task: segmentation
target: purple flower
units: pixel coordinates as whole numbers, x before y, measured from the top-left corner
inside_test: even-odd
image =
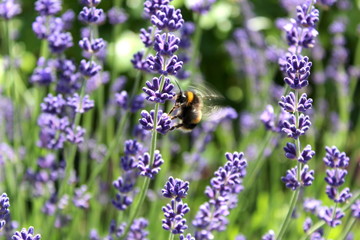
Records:
[[[292,56],[287,58],[286,71],[287,77],[284,78],[285,83],[287,83],[291,88],[296,89],[300,89],[308,85],[308,78],[310,74],[310,69],[313,63],[309,62],[309,58],[305,56],[306,57],[299,58],[295,55]]]
[[[143,59],[144,56],[144,52],[143,51],[139,51],[133,55],[133,59],[131,59],[131,63],[132,63],[134,68],[140,70],[149,72],[150,71],[149,66],[149,62],[148,64],[147,60]]]
[[[2,0],[4,1],[0,2],[0,17],[6,19],[4,20],[8,20],[12,18],[21,13],[22,10],[20,4],[19,4],[14,0]]]
[[[182,179],[174,179],[171,175],[162,190],[162,195],[167,198],[171,198],[177,200],[175,201],[180,202],[182,198],[185,198],[189,189],[189,182],[181,180]]]
[[[320,219],[325,221],[330,227],[335,227],[340,224],[341,224],[341,220],[345,215],[341,209],[337,208],[336,210],[336,212],[333,207],[329,208],[330,207],[322,207],[320,210],[318,215]],[[334,215],[334,210],[335,212],[335,214]]]
[[[309,3],[304,3],[306,4],[298,5],[296,9],[297,13],[297,20],[298,24],[303,26],[304,27],[315,27],[315,22],[316,24],[319,20],[319,11],[313,6],[312,5],[310,12],[309,9]]]
[[[310,128],[311,124],[309,116],[301,114],[299,117],[298,121],[298,125],[296,125],[296,117],[295,115],[291,115],[290,119],[283,122],[283,126],[282,131],[286,133],[288,137],[295,138],[293,139],[298,139],[299,136],[304,135],[306,131]]]
[[[129,178],[132,177],[129,175],[127,176],[122,176],[117,179],[118,180],[113,181],[113,185],[115,189],[116,189],[121,193],[128,193],[134,189],[135,183],[134,179]],[[125,171],[129,171],[129,169],[124,169]]]
[[[148,221],[144,218],[138,218],[137,220],[136,218],[130,228],[130,230],[126,239],[143,240],[147,240],[148,232],[149,231],[145,231],[145,229],[148,225]]]
[[[89,207],[89,201],[91,198],[91,194],[87,192],[87,187],[86,185],[82,185],[82,186],[76,189],[75,190],[73,200],[74,205],[79,208],[84,209],[88,209]]]
[[[137,112],[139,110],[144,108],[145,96],[145,95],[146,94],[142,93],[138,95],[135,95],[133,99],[130,107],[130,111],[133,113]]]
[[[63,30],[66,31],[71,29],[72,25],[73,22],[75,18],[75,14],[73,10],[70,9],[68,10],[62,14],[61,18],[63,22]]]
[[[160,167],[164,162],[160,153],[157,149],[154,154],[154,161],[152,166],[148,165],[150,164],[150,157],[149,153],[145,153],[143,156],[139,156],[138,160],[138,164],[137,168],[140,170],[140,174],[141,176],[145,176],[150,178],[154,178],[158,173],[160,171]]]
[[[109,23],[115,25],[115,24],[119,24],[123,23],[128,19],[128,15],[125,13],[123,9],[117,7],[113,7],[108,11],[108,15]]]
[[[309,218],[306,218],[303,224],[303,229],[305,233],[307,233],[313,224],[312,220],[310,219],[312,218],[307,217]]]
[[[59,54],[61,53],[68,48],[73,47],[72,36],[70,32],[63,33],[55,32],[48,37],[49,47],[52,53]]]
[[[133,200],[132,198],[126,195],[121,194],[117,193],[115,196],[115,199],[111,199],[113,200],[111,201],[114,207],[119,210],[122,211],[126,210],[128,207],[129,206],[132,204]]]
[[[44,98],[43,103],[41,103],[41,108],[42,112],[46,113],[55,114],[61,114],[64,110],[65,105],[66,107],[66,102],[63,98],[61,94],[56,95],[58,96],[53,96],[50,92],[47,97]]]
[[[298,158],[298,161],[304,164],[305,164],[310,160],[311,160],[314,155],[315,155],[315,151],[311,150],[311,145],[307,145],[303,150],[301,154]]]
[[[190,233],[185,236],[182,234],[180,234],[179,239],[182,240],[197,240],[193,237],[192,237]]]
[[[174,35],[172,34],[162,33],[164,34],[159,34],[155,35],[155,39],[154,50],[158,52],[160,55],[167,56],[171,56],[177,51],[179,46],[178,45],[180,41],[181,40]]]
[[[128,105],[128,93],[125,91],[121,91],[120,93],[116,93],[115,96],[115,100],[116,102],[121,108],[126,109],[127,109]]]
[[[165,219],[162,220],[162,227],[166,230],[171,232],[174,234],[179,234],[184,232],[188,227],[186,224],[186,220],[183,218],[185,214],[189,212],[191,210],[190,209],[187,204],[183,204],[182,202],[177,202],[176,200],[172,199],[170,204],[168,204],[164,207],[162,209],[164,213]]]
[[[285,154],[285,156],[289,159],[293,159],[297,158],[296,145],[292,143],[288,142],[284,148]]]
[[[85,95],[81,100],[80,97],[76,92],[73,96],[68,98],[67,101],[67,105],[71,107],[78,113],[84,113],[88,111],[94,107],[94,100],[91,100],[89,96],[90,95]]]
[[[294,52],[297,46],[298,46],[298,51],[300,51],[302,47],[306,48],[310,48],[314,47],[315,43],[315,38],[317,37],[318,33],[314,28],[303,28],[298,25],[294,19],[290,19],[291,22],[283,26],[283,28],[286,32],[286,36],[291,52],[295,53]]]
[[[39,240],[41,239],[41,235],[39,234],[34,235],[34,229],[31,225],[27,231],[24,227],[21,231],[21,232],[16,231],[14,235],[13,235],[11,239],[14,240]]]
[[[79,46],[84,50],[90,53],[96,53],[103,49],[105,47],[105,43],[103,39],[102,38],[98,38],[91,41],[87,38],[83,38],[83,39],[79,41]]]
[[[304,165],[301,171],[301,172],[300,176],[301,180],[300,182],[297,178],[298,171],[297,166],[287,171],[287,175],[285,177],[281,177],[281,179],[285,184],[286,187],[291,189],[294,190],[301,186],[309,186],[311,185],[313,180],[314,180],[314,172],[313,170],[307,171],[309,170],[309,166],[308,165]]]
[[[167,78],[161,77],[159,78],[155,77],[152,79],[152,83],[149,81],[145,82],[147,87],[143,87],[143,91],[147,94],[146,100],[150,101],[151,102],[163,103],[167,100],[170,100],[174,98],[175,94],[176,93],[171,90],[175,89],[173,83],[172,85],[169,78]],[[161,90],[159,89],[161,84],[161,80],[162,82],[164,80],[165,82]]]
[[[102,67],[94,62],[95,61],[86,61],[84,58],[80,63],[79,69],[82,75],[89,77],[93,77],[94,76],[100,71],[101,71]]]
[[[138,140],[126,140],[124,144],[124,154],[127,155],[135,155],[139,153],[143,148],[142,144],[136,141]]]
[[[157,127],[156,129],[159,133],[164,134],[165,134],[170,130],[171,126],[171,120],[168,114],[164,113],[160,110],[159,109],[157,120]],[[144,109],[141,113],[141,117],[142,117],[139,121],[140,125],[142,125],[143,129],[148,130],[152,130],[154,127],[154,117],[155,111],[153,110],[150,111],[150,113],[145,110]]]
[[[146,61],[149,66],[149,69],[162,75],[176,75],[178,71],[182,68],[183,64],[183,62],[179,60],[177,56],[175,55],[174,54],[171,58],[166,61],[164,57],[157,53],[156,56],[149,56]]]
[[[37,83],[41,85],[48,85],[55,80],[55,71],[53,61],[49,60],[44,59],[46,58],[41,57],[38,59],[37,66],[34,71],[30,78],[30,81],[33,83]]]
[[[81,84],[80,81],[81,77],[80,73],[76,72],[76,67],[73,61],[65,59],[62,59],[57,61],[57,65],[56,67],[58,71],[59,78],[57,83],[56,90],[58,92],[66,94],[71,94],[73,93],[80,88]]]
[[[264,125],[267,130],[271,130],[274,131],[275,129],[275,116],[273,107],[271,105],[267,105],[265,109],[260,116],[260,119]]]
[[[329,7],[333,5],[336,1],[337,0],[318,0],[318,3],[325,6]]]
[[[37,0],[35,3],[35,9],[40,15],[51,16],[49,15],[54,15],[61,11],[62,9],[60,0]]]
[[[156,26],[159,30],[169,31],[170,32],[175,31],[181,28],[184,22],[183,17],[182,19],[181,11],[180,9],[176,9],[172,6],[168,5],[164,5],[162,6],[161,6],[159,11],[158,11],[153,15],[151,17],[151,23]]]
[[[149,47],[153,45],[154,43],[154,34],[156,37],[160,31],[155,28],[155,30],[154,31],[154,27],[149,27],[146,29],[142,28],[140,31],[140,38],[143,43],[146,46],[144,47]],[[154,32],[156,33],[153,33]]]
[[[10,208],[10,202],[8,197],[6,193],[2,193],[2,195],[0,197],[0,232],[5,225],[10,213],[9,206]]]
[[[344,168],[348,167],[349,163],[349,157],[347,157],[345,152],[341,152],[336,148],[338,147],[332,146],[331,148],[326,146],[325,148],[326,152],[326,156],[323,159],[324,163],[329,167],[334,168]]]
[[[349,188],[346,188],[344,189],[340,192],[338,192],[338,188],[330,186],[327,186],[326,189],[326,193],[330,199],[337,203],[343,203],[347,201],[348,199],[352,197],[352,195]]]
[[[296,111],[305,113],[306,110],[311,109],[313,100],[310,97],[308,100],[306,93],[303,93],[300,98],[298,103],[295,103],[295,94],[292,92],[290,92],[289,95],[281,97],[281,101],[279,101],[279,105],[286,111],[293,113],[296,112]]]
[[[38,145],[45,148],[52,149],[61,149],[66,139],[65,131],[69,124],[68,118],[67,117],[61,118],[55,117],[57,116],[50,114],[44,113],[39,116],[38,121],[38,125],[41,127],[39,141]]]
[[[216,0],[194,0],[193,2],[192,0],[190,7],[193,11],[198,13],[201,14],[206,14],[210,9],[213,4],[214,4]]]
[[[345,181],[345,176],[346,176],[348,172],[346,170],[340,169],[329,169],[327,170],[326,171],[326,175],[325,180],[330,186],[337,187],[342,185]]]
[[[155,14],[157,10],[160,10],[162,6],[165,6],[169,4],[170,0],[146,0],[144,3],[144,14],[146,17],[150,17],[151,15]]]
[[[269,230],[268,233],[266,233],[263,237],[262,235],[262,240],[276,240],[275,236],[275,232],[273,230]]]
[[[321,206],[322,202],[319,200],[311,198],[305,198],[303,205],[305,211],[314,213],[314,214],[318,211]]]
[[[352,206],[351,204],[352,216],[359,219],[360,219],[360,200],[356,200],[354,204]]]
[[[92,23],[96,24],[100,23],[104,20],[103,18],[104,13],[102,9],[98,9],[94,7],[87,7],[85,6],[79,14],[79,20],[83,22],[83,23],[92,24]]]
[[[92,7],[94,7],[98,5],[101,1],[102,0],[81,0],[81,4],[85,6]]]
[[[68,141],[74,144],[79,144],[83,142],[84,140],[84,136],[86,132],[87,131],[83,128],[79,126],[78,125],[75,129],[74,125],[73,127],[68,127],[66,130],[66,137]]]
[[[45,16],[37,16],[35,20],[32,25],[32,28],[34,32],[39,39],[44,39],[48,38],[49,35],[52,34],[58,33],[64,30],[64,23],[62,19],[57,17],[50,17],[49,19]]]

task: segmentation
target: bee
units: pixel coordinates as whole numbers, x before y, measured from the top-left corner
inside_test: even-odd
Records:
[[[216,94],[213,92],[209,93],[209,89],[205,92],[206,91],[201,92],[198,88],[199,87],[189,90],[183,92],[176,80],[176,83],[179,89],[179,93],[175,95],[175,104],[167,115],[171,115],[177,109],[176,114],[171,116],[171,120],[176,119],[176,118],[180,119],[179,123],[172,126],[170,130],[181,129],[186,131],[190,131],[194,129],[198,125],[205,115],[214,109],[214,107],[209,105],[216,99],[221,99],[220,95]]]

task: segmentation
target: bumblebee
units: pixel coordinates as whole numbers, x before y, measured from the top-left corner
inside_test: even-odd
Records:
[[[187,131],[192,131],[200,122],[203,118],[207,116],[216,109],[215,104],[216,100],[222,99],[222,97],[214,91],[211,91],[209,87],[200,86],[196,86],[189,90],[183,92],[176,80],[176,83],[180,91],[175,97],[175,103],[173,107],[168,114],[171,115],[175,110],[176,114],[171,116],[171,120],[178,118],[181,121],[173,126],[169,130],[180,129]]]

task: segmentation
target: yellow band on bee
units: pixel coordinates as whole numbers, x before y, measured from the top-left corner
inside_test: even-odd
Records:
[[[192,102],[194,98],[194,94],[192,92],[188,91],[187,94],[187,102],[188,104]]]

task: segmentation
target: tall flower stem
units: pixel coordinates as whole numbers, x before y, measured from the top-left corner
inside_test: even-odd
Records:
[[[288,227],[291,220],[291,217],[294,210],[299,196],[300,188],[297,188],[293,193],[291,198],[290,205],[288,212],[285,219],[280,228],[279,234],[278,235],[276,239],[279,240],[281,240],[283,237],[287,228]]]
[[[342,235],[337,239],[341,240],[346,240],[347,238],[347,237],[354,226],[357,220],[356,218],[351,218],[349,222],[345,225],[345,229],[342,231]]]

